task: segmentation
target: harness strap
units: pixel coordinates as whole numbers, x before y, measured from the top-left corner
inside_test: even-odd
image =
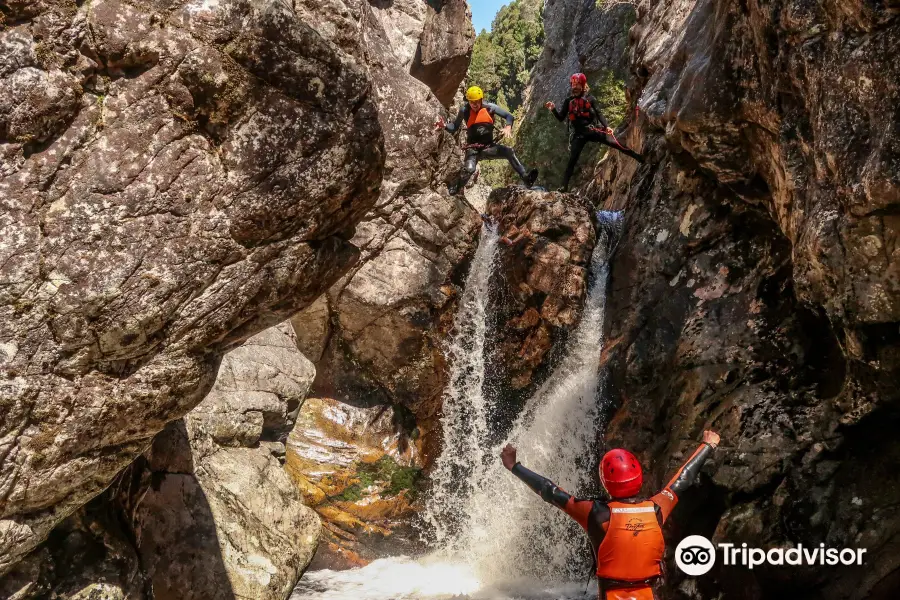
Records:
[[[590,127],[591,130],[611,137],[615,145],[620,149],[624,150],[628,149],[621,144],[613,133],[607,133],[607,132],[595,127]]]

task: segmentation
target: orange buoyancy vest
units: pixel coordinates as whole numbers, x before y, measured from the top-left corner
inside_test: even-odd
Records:
[[[471,128],[476,125],[481,124],[487,124],[493,126],[494,124],[494,118],[490,111],[484,106],[476,113],[475,111],[469,110],[469,116],[467,122],[467,127]]]
[[[662,575],[661,565],[665,549],[663,534],[655,512],[655,505],[651,500],[633,504],[617,502],[609,502],[610,516],[606,533],[597,551],[597,569],[596,574],[599,578],[619,581],[634,582],[647,580]]]

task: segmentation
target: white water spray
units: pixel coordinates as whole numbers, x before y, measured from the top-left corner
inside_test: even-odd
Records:
[[[432,506],[424,517],[434,529],[437,541],[452,540],[458,532],[460,521],[455,518],[458,510],[456,500],[477,493],[477,482],[471,477],[474,466],[483,467],[489,459],[489,425],[494,406],[484,390],[486,375],[485,350],[489,321],[490,281],[496,262],[498,237],[496,226],[485,225],[454,321],[454,330],[445,347],[450,371],[448,386],[442,402],[442,453],[436,463],[432,478],[435,483]]]
[[[365,568],[343,573],[324,571],[306,574],[291,599],[296,600],[413,600],[455,598],[504,600],[579,599],[596,596],[575,582],[586,578],[586,537],[568,517],[545,503],[525,485],[504,469],[498,456],[507,441],[517,446],[521,463],[575,494],[589,488],[600,407],[601,383],[599,373],[610,242],[618,237],[621,221],[617,213],[599,213],[601,229],[592,259],[590,284],[582,320],[569,341],[567,351],[545,383],[527,403],[504,443],[492,446],[490,434],[495,407],[485,391],[485,342],[489,334],[489,283],[496,259],[497,229],[485,226],[446,349],[451,371],[443,408],[443,452],[432,475],[433,486],[425,519],[433,527],[435,553],[417,563],[404,558],[376,561]]]
[[[433,475],[434,491],[427,504],[433,520],[449,519],[457,525],[438,530],[436,542],[440,554],[453,562],[464,561],[473,565],[482,582],[499,583],[528,574],[543,579],[572,580],[586,576],[584,536],[567,516],[547,505],[526,486],[505,470],[499,459],[500,449],[508,442],[518,447],[520,461],[529,468],[546,476],[573,493],[584,491],[589,484],[600,408],[600,386],[599,365],[608,274],[607,259],[607,234],[605,229],[592,256],[591,281],[581,322],[571,338],[566,353],[549,378],[526,404],[507,439],[488,450],[477,449],[483,460],[473,460],[471,447],[445,445],[439,464],[445,461],[468,466],[467,480],[471,493],[459,494],[459,480],[440,468]],[[464,403],[452,410],[476,413],[486,410],[490,413],[471,418],[490,422],[491,406],[465,397]],[[452,538],[442,538],[440,534],[447,529],[458,530]]]

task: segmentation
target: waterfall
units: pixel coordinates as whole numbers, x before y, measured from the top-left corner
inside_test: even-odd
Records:
[[[591,278],[582,319],[572,336],[564,356],[539,390],[529,399],[506,440],[489,448],[446,443],[433,476],[435,493],[428,501],[430,521],[448,519],[455,525],[438,528],[435,543],[440,553],[452,562],[465,561],[474,566],[481,581],[495,583],[523,575],[562,580],[577,579],[586,575],[586,540],[576,524],[559,511],[549,506],[503,467],[499,458],[500,449],[508,442],[518,447],[518,459],[527,467],[542,474],[573,493],[589,491],[593,477],[590,469],[597,463],[591,449],[596,445],[601,381],[598,368],[602,347],[602,334],[608,272],[607,258],[611,240],[617,239],[618,213],[599,213],[599,239],[591,260]],[[490,423],[489,403],[481,402],[482,394],[467,397],[448,394],[445,402],[445,413],[466,412],[470,421]],[[442,469],[443,464],[454,464],[454,470]]]
[[[496,260],[498,236],[496,228],[485,225],[445,350],[450,364],[450,378],[443,402],[442,432],[443,450],[435,465],[424,520],[432,532],[432,554],[416,561],[403,557],[375,561],[365,568],[345,572],[321,571],[305,574],[291,600],[420,600],[429,599],[554,600],[596,598],[596,591],[584,591],[589,556],[586,537],[566,515],[547,504],[503,467],[498,454],[506,442],[516,445],[523,465],[552,479],[573,494],[586,494],[594,488],[597,457],[593,456],[601,407],[602,381],[599,373],[609,256],[622,230],[619,213],[599,212],[598,243],[592,255],[588,291],[581,322],[571,336],[565,352],[546,381],[526,403],[505,441],[495,445],[492,435],[496,405],[485,391],[485,343],[489,336],[490,283]]]
[[[478,248],[474,257],[455,319],[452,333],[444,348],[450,369],[449,383],[442,402],[442,448],[455,450],[443,453],[436,462],[433,478],[434,484],[429,503],[432,507],[425,516],[440,541],[453,539],[458,530],[454,516],[458,512],[460,500],[476,492],[469,477],[474,465],[482,466],[489,457],[485,452],[489,443],[489,423],[493,410],[493,405],[484,392],[485,374],[485,347],[489,321],[488,314],[490,279],[495,267],[498,236],[496,225],[485,224]]]

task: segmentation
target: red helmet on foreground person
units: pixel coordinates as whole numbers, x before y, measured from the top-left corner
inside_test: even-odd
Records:
[[[572,86],[579,84],[583,87],[587,84],[587,78],[585,74],[581,73],[575,73],[570,77],[570,82]]]
[[[637,495],[642,487],[643,479],[641,464],[633,454],[623,449],[615,449],[606,453],[601,461],[599,470],[602,483],[612,498],[625,498]]]

